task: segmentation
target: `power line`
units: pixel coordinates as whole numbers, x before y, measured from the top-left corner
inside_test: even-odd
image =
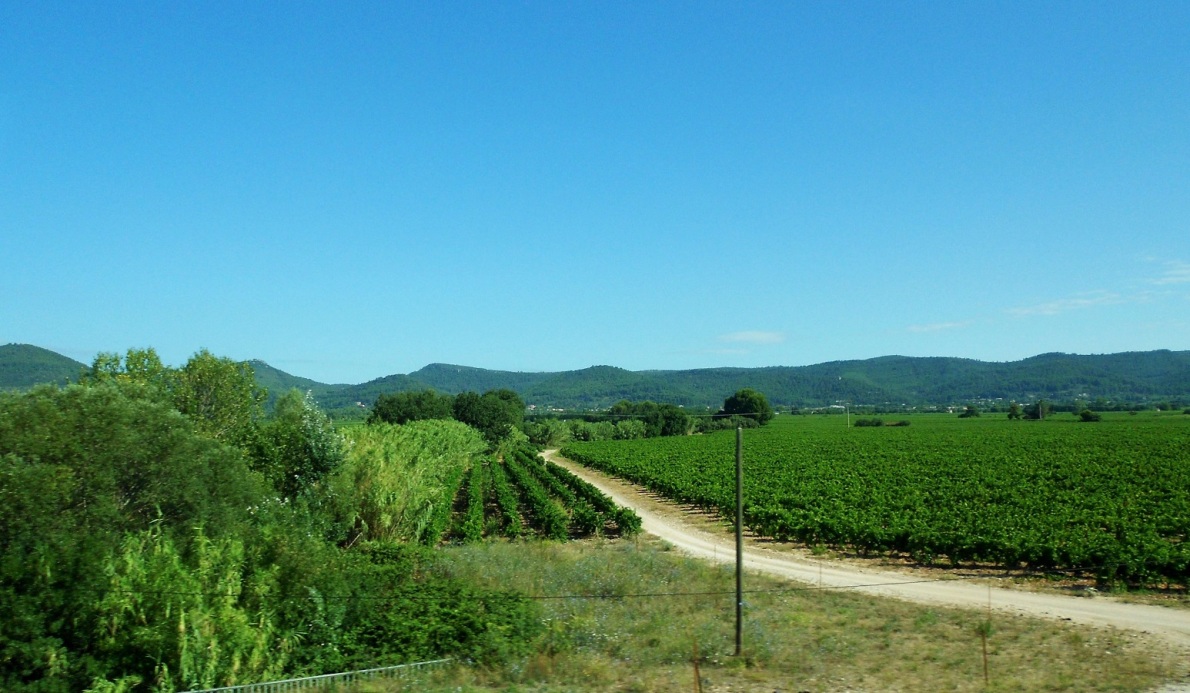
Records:
[[[778,594],[802,592],[865,589],[906,585],[996,579],[993,575],[965,575],[843,585],[810,585],[763,589],[744,590],[742,594]],[[733,590],[640,592],[617,594],[581,594],[533,595],[512,593],[517,598],[534,601],[595,600],[646,599],[660,598],[729,596],[737,593]],[[83,588],[79,591],[125,594],[228,598],[240,598],[251,593],[194,592],[165,590],[133,590],[109,588]],[[401,594],[381,596],[358,595],[324,595],[318,594],[300,599],[315,601],[437,601],[436,597],[425,595],[405,595]],[[509,592],[480,595],[469,595],[464,598],[479,601],[510,598]],[[1091,572],[1089,567],[1066,569],[1058,572]],[[1036,576],[1051,574],[1056,571],[1041,571],[1029,574]],[[286,601],[295,601],[299,599],[291,597]],[[409,583],[416,586],[421,583]]]

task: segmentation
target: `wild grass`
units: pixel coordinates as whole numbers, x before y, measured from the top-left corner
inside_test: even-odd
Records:
[[[494,543],[453,547],[440,551],[433,570],[495,588],[514,587],[538,598],[545,629],[533,655],[496,670],[460,665],[413,684],[390,683],[368,690],[536,691],[659,691],[694,690],[693,653],[697,645],[703,690],[922,691],[1146,691],[1177,674],[1179,663],[1139,635],[1074,627],[1048,621],[916,605],[843,591],[821,590],[755,575],[746,576],[744,657],[734,657],[734,570],[685,558],[653,539],[597,540],[566,543]],[[991,634],[988,640],[988,684],[984,679],[980,628]]]

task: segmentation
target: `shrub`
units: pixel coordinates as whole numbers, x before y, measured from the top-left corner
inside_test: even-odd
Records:
[[[857,427],[879,427],[885,425],[883,420],[879,418],[867,418],[865,419],[857,418],[853,425]]]

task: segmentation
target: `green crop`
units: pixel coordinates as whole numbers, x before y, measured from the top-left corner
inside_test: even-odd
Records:
[[[910,427],[846,428],[841,417],[786,417],[784,424],[746,432],[744,446],[745,486],[745,526],[763,536],[868,553],[907,554],[925,563],[980,564],[1087,572],[1105,582],[1145,584],[1190,582],[1190,422],[1181,417],[1110,417],[1091,427],[1072,420],[1034,422],[918,416]],[[734,431],[701,436],[573,443],[561,452],[573,460],[645,485],[671,499],[734,515]]]

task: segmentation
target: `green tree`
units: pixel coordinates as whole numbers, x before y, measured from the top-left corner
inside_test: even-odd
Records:
[[[974,405],[967,405],[962,413],[960,413],[959,418],[978,418],[981,414],[978,408]]]
[[[151,348],[130,348],[124,356],[114,353],[99,353],[90,366],[80,377],[80,383],[88,385],[106,384],[118,386],[129,395],[169,402],[177,371],[163,364],[155,349]]]
[[[1047,418],[1051,415],[1053,410],[1051,404],[1042,399],[1024,409],[1024,418],[1031,420],[1041,420]]]
[[[0,689],[83,690],[98,672],[93,636],[100,628],[94,608],[96,594],[103,590],[103,558],[116,550],[126,532],[142,532],[157,524],[170,528],[204,527],[209,537],[239,534],[251,521],[251,508],[259,504],[263,488],[239,451],[195,433],[193,422],[163,403],[130,396],[118,384],[111,382],[63,388],[44,387],[18,394],[0,396],[0,542],[4,554],[0,566],[0,663]]]
[[[493,447],[524,423],[524,404],[516,394],[508,390],[496,390],[487,392],[481,396],[473,392],[464,392],[455,397],[454,406],[454,418],[479,430]]]
[[[223,357],[216,357],[204,348],[189,359],[173,378],[172,396],[175,407],[193,421],[197,431],[216,440],[238,444],[248,436],[263,413],[262,405],[267,393],[256,384],[251,365],[246,362],[236,362]]]
[[[303,393],[295,388],[278,399],[272,417],[261,425],[260,436],[262,444],[256,456],[258,469],[266,476],[283,498],[293,499],[312,489],[342,464],[346,454],[346,443],[342,436],[335,431],[332,422],[316,405],[310,393]]]
[[[763,394],[750,388],[745,388],[738,391],[726,399],[718,415],[726,417],[737,416],[750,418],[762,425],[766,423],[774,417],[774,412],[767,399]]]
[[[419,391],[379,395],[368,418],[368,423],[381,423],[404,424],[415,420],[446,419],[453,418],[454,398],[446,394],[440,394],[432,389]]]
[[[1007,414],[1007,418],[1011,420],[1018,420],[1022,418],[1022,410],[1020,404],[1015,402],[1012,402],[1009,407]]]

